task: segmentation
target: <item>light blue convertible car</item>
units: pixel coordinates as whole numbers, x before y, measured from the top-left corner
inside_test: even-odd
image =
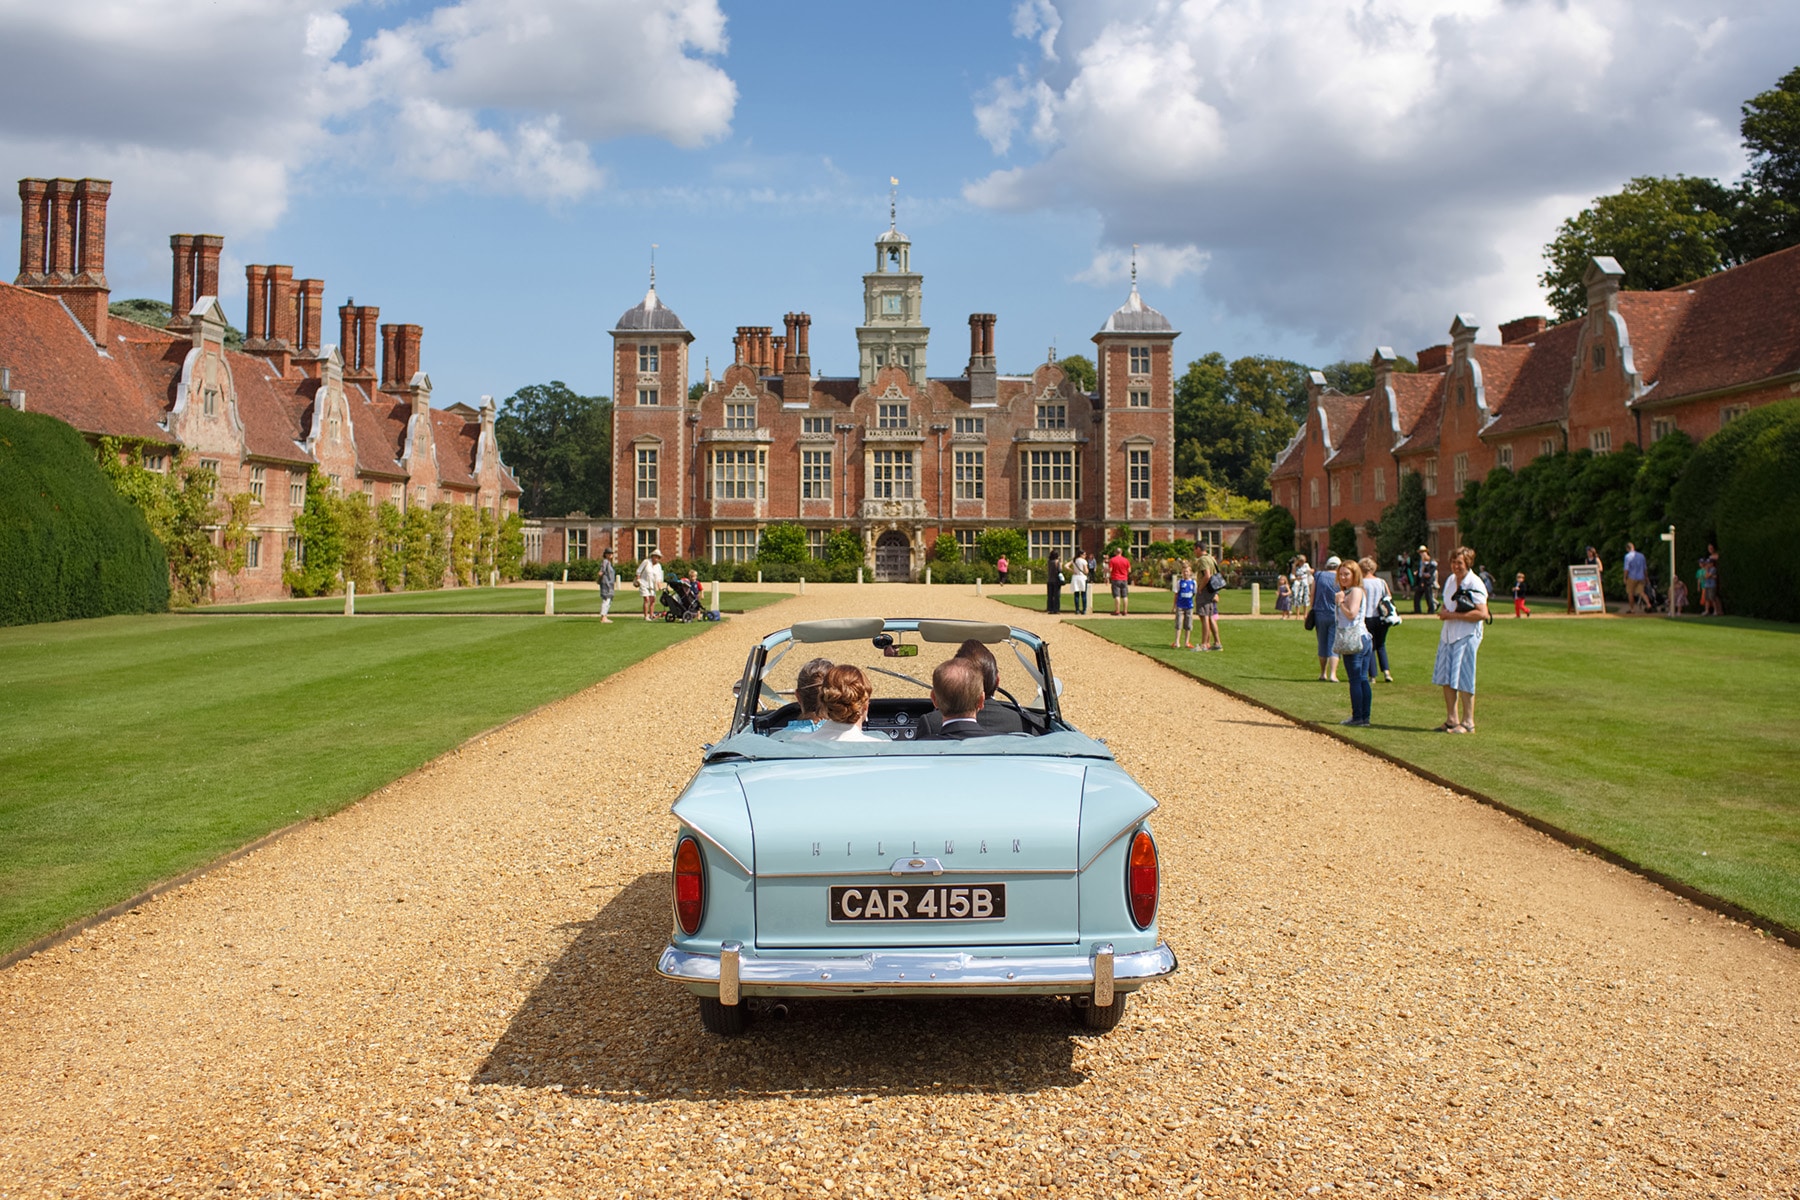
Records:
[[[1129,993],[1176,970],[1176,955],[1158,935],[1159,863],[1147,818],[1158,804],[1118,766],[1105,745],[1074,730],[1062,716],[1046,643],[1030,632],[1002,624],[920,619],[849,618],[801,623],[770,635],[752,651],[739,685],[729,736],[707,748],[703,764],[674,806],[673,933],[656,969],[696,994],[704,1028],[729,1037],[745,1030],[748,998],[982,994],[1067,995],[1084,1027],[1104,1032],[1119,1023]],[[798,715],[791,682],[801,663],[818,656],[862,667],[878,684],[864,728],[888,734],[882,742],[793,741],[789,725]],[[988,713],[1021,732],[958,741],[931,737],[930,675],[937,663],[971,641],[985,645],[1002,667]]]

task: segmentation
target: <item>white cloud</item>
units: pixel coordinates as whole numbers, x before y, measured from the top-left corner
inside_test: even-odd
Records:
[[[1733,174],[1741,165],[1735,126],[1737,104],[1785,72],[1800,30],[1800,10],[1776,0],[1747,0],[1729,16],[1697,15],[1686,6],[1607,0],[1187,0],[1124,8],[1101,0],[1062,0],[1054,10],[1060,59],[995,78],[973,106],[978,130],[998,155],[1014,155],[1028,127],[1033,152],[967,184],[964,195],[979,206],[1022,211],[1049,207],[1093,210],[1103,221],[1107,272],[1131,241],[1188,248],[1205,267],[1204,290],[1212,301],[1356,352],[1374,340],[1438,334],[1457,310],[1490,304],[1541,309],[1533,277],[1567,196],[1586,200],[1639,173]],[[1015,9],[1016,32],[1035,41],[1046,27],[1045,4]],[[1520,313],[1496,307],[1489,325]]]
[[[1195,245],[1168,246],[1157,244],[1146,244],[1128,249],[1102,248],[1095,253],[1089,266],[1071,277],[1077,281],[1106,286],[1128,282],[1131,278],[1134,258],[1138,280],[1167,288],[1185,276],[1203,274],[1210,260],[1210,255]]]
[[[1061,17],[1051,0],[1020,0],[1013,10],[1013,31],[1016,37],[1037,40],[1043,58],[1050,62],[1059,61],[1054,46],[1062,25]]]

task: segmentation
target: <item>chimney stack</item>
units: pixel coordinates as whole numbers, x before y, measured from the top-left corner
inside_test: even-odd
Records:
[[[1593,258],[1584,273],[1583,280],[1587,293],[1589,312],[1597,310],[1611,311],[1616,309],[1618,292],[1623,282],[1624,272],[1619,263],[1611,256],[1598,256]]]
[[[1530,340],[1543,333],[1548,325],[1546,319],[1541,316],[1530,316],[1503,323],[1499,328],[1503,345]]]
[[[218,235],[175,234],[170,239],[173,272],[171,298],[171,317],[168,328],[172,330],[186,330],[189,325],[189,315],[201,297],[212,296],[216,298],[219,292],[219,268],[223,238]]]
[[[397,359],[399,326],[395,324],[384,324],[380,327],[381,343],[381,363],[380,386],[385,392],[394,386],[396,372],[399,366]]]
[[[994,350],[994,330],[997,314],[985,313],[970,314],[971,351],[968,369],[971,401],[991,401],[997,397],[997,371]]]
[[[247,302],[244,350],[254,352],[266,347],[268,337],[268,266],[252,264],[246,266]]]
[[[372,385],[377,378],[376,336],[377,338],[379,308],[375,306],[356,306],[352,297],[340,309],[340,350],[344,360],[344,379]]]
[[[320,357],[322,348],[322,314],[324,287],[322,279],[304,279],[296,281],[297,331],[296,350],[309,359]]]
[[[1450,355],[1450,344],[1440,344],[1416,351],[1415,362],[1419,372],[1429,372],[1443,368],[1448,364]]]
[[[419,355],[423,327],[413,324],[385,324],[380,327],[383,346],[382,377],[382,390],[397,392],[406,388],[419,369]]]
[[[20,269],[16,284],[59,296],[97,344],[105,341],[109,287],[104,273],[107,206],[111,187],[110,181],[88,178],[78,179],[20,179],[21,218]]]
[[[809,348],[810,315],[803,313],[790,313],[786,315],[788,357],[784,371],[782,393],[784,402],[795,404],[806,403],[810,400],[811,386],[811,368]]]
[[[1475,343],[1480,327],[1473,314],[1459,312],[1453,320],[1449,330],[1452,338],[1452,352],[1455,357],[1467,359],[1470,347]]]

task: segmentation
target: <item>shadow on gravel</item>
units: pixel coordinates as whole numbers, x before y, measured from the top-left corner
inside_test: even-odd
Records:
[[[472,1083],[544,1088],[559,1085],[567,1092],[629,1102],[716,1098],[728,1095],[1018,1093],[1074,1086],[1086,1077],[1072,1066],[1077,1031],[1066,1003],[1046,998],[791,1000],[784,1018],[767,1002],[753,1002],[751,1031],[741,1039],[721,1039],[700,1030],[696,998],[653,971],[669,927],[668,874],[644,874],[619,892],[581,931],[528,997],[474,1076]]]

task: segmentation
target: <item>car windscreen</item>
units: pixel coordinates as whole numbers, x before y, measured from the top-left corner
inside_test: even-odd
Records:
[[[757,712],[768,713],[792,701],[799,671],[817,658],[833,665],[848,664],[861,668],[870,681],[873,700],[896,699],[929,702],[932,673],[938,665],[958,652],[957,644],[925,643],[914,632],[895,632],[884,634],[901,653],[889,655],[887,649],[876,647],[871,639],[803,644],[785,643],[770,654],[773,667],[764,666],[763,686],[779,695],[779,703],[763,692]],[[1036,682],[1019,660],[1010,641],[987,646],[998,668],[998,688],[1012,695],[1022,708],[1040,710],[1044,707]],[[1029,660],[1035,657],[1031,647],[1019,647]],[[995,699],[1004,703],[1004,695],[997,691]]]

